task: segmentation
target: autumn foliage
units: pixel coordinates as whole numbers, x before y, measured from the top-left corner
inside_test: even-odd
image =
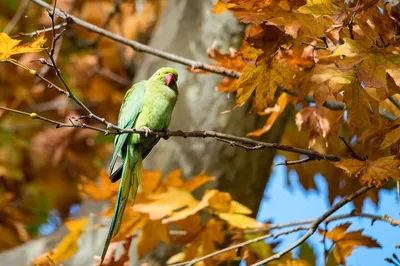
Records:
[[[265,118],[264,127],[251,129],[246,136],[256,138],[273,131],[275,123],[284,116],[290,117],[280,141],[285,147],[276,153],[285,157],[288,183],[289,172],[296,171],[301,186],[307,191],[317,189],[313,176],[320,173],[327,182],[329,203],[333,204],[339,197],[353,202],[356,210],[345,218],[357,216],[387,222],[400,227],[400,222],[384,217],[362,215],[362,205],[367,198],[378,206],[380,189],[393,189],[395,181],[400,181],[400,44],[398,40],[400,23],[400,4],[392,5],[376,0],[353,1],[331,0],[218,0],[210,11],[215,16],[229,12],[245,26],[240,47],[221,50],[213,43],[206,52],[213,68],[233,70],[236,75],[225,75],[216,89],[222,93],[235,93],[235,108]],[[33,8],[26,10],[34,24],[21,20],[8,32],[0,33],[0,220],[0,250],[11,249],[42,234],[40,229],[54,211],[69,231],[54,248],[36,258],[32,265],[60,265],[84,248],[78,244],[82,235],[109,225],[88,226],[88,217],[70,218],[71,205],[87,201],[106,202],[110,208],[94,215],[111,218],[119,183],[110,183],[108,174],[104,169],[112,149],[113,137],[84,126],[96,125],[74,100],[71,93],[97,115],[114,124],[125,91],[130,85],[140,64],[141,54],[121,44],[57,17],[52,22],[47,16],[52,13],[32,4]],[[175,248],[166,260],[166,264],[177,264],[188,261],[194,265],[216,265],[244,260],[248,266],[273,257],[275,265],[298,266],[315,265],[316,261],[306,243],[299,243],[300,255],[287,250],[275,259],[277,242],[264,241],[294,232],[311,230],[333,245],[324,256],[326,265],[346,265],[346,260],[357,247],[380,248],[379,237],[364,235],[363,230],[349,231],[350,222],[345,222],[330,230],[306,221],[307,228],[257,221],[253,212],[226,192],[209,188],[219,178],[206,170],[191,177],[183,177],[180,168],[168,173],[145,170],[135,204],[127,207],[119,233],[113,240],[103,265],[127,265],[133,256],[128,252],[135,241],[136,256],[141,260],[162,245]],[[147,44],[156,28],[167,1],[77,1],[59,0],[56,7],[128,39]],[[1,2],[0,27],[8,29],[8,23],[20,7],[12,1]],[[192,67],[190,75],[212,75],[204,69]],[[236,148],[252,149],[238,142],[224,140]],[[362,187],[372,188],[356,197],[350,196]],[[331,156],[321,159],[303,150]],[[57,123],[70,126],[50,127],[48,123]],[[71,90],[64,89],[61,74]],[[58,65],[54,66],[47,58],[53,59]],[[122,253],[116,250],[122,242]],[[56,30],[51,22],[61,27]]]

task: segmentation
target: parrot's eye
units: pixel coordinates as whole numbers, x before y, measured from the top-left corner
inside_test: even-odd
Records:
[[[169,73],[165,75],[164,79],[167,86],[169,86],[173,83],[175,79],[173,74]]]

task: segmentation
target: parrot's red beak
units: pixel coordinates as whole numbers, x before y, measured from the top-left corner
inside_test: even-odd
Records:
[[[174,75],[170,73],[168,74],[166,74],[164,78],[165,80],[166,85],[169,86],[171,85],[169,84],[172,84],[174,80]]]

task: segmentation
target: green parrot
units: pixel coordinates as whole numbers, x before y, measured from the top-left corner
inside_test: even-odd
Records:
[[[120,109],[118,120],[118,127],[125,129],[144,129],[147,133],[150,129],[155,131],[167,129],[169,125],[173,109],[177,100],[178,92],[177,84],[178,74],[176,70],[168,67],[164,67],[157,70],[149,80],[141,81],[135,84],[126,93]],[[110,227],[101,258],[101,265],[103,261],[112,238],[118,233],[127,201],[131,192],[131,204],[133,204],[141,179],[142,161],[156,144],[160,138],[153,135],[146,135],[141,137],[139,134],[121,134],[116,136],[114,143],[114,151],[109,169],[111,182],[115,182],[121,178],[113,216]],[[118,156],[122,156],[123,163],[118,169],[114,170],[115,163]]]

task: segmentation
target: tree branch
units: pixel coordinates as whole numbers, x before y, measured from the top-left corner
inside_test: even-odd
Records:
[[[293,228],[277,233],[273,234],[269,234],[257,237],[247,241],[219,250],[199,258],[194,259],[190,261],[173,264],[170,266],[184,266],[182,265],[190,266],[194,265],[199,262],[210,258],[226,252],[231,250],[235,250],[248,245],[264,240],[270,238],[276,238],[282,235],[288,234],[299,231],[304,230],[308,230],[308,227],[300,226],[298,227]]]
[[[263,265],[280,258],[304,242],[313,234],[314,234],[320,224],[324,222],[330,222],[335,220],[344,219],[357,216],[354,212],[346,215],[335,216],[329,219],[328,217],[345,205],[372,188],[373,187],[363,187],[351,195],[344,198],[334,205],[320,217],[314,220],[309,220],[284,224],[278,224],[272,225],[263,230],[275,229],[292,226],[298,226],[288,230],[282,231],[278,233],[265,235],[222,249],[206,255],[205,256],[188,261],[175,264],[171,266],[184,266],[182,265],[190,266],[202,261],[218,255],[228,251],[237,249],[269,238],[275,238],[282,235],[304,230],[308,230],[309,231],[293,244],[284,250],[266,259],[252,265],[253,266]],[[388,218],[365,214],[358,214],[362,217],[380,220],[392,223],[395,220]],[[244,231],[247,233],[258,232],[256,231]],[[302,226],[303,224],[307,224],[312,223],[308,226]],[[396,223],[400,221],[395,221]]]
[[[185,65],[193,69],[200,69],[206,71],[211,72],[233,78],[239,78],[240,73],[234,71],[226,68],[214,66],[197,61],[181,57],[174,54],[165,52],[151,47],[135,41],[128,39],[97,26],[80,19],[61,10],[57,8],[55,10],[55,14],[69,22],[74,23],[88,30],[89,31],[94,32],[110,39],[128,46],[139,52],[143,52],[172,61],[178,63]],[[30,0],[40,6],[51,10],[53,7],[41,0]]]
[[[277,260],[297,247],[307,240],[310,236],[314,234],[320,224],[323,222],[332,214],[348,203],[355,199],[357,197],[365,193],[373,187],[363,187],[354,193],[350,195],[345,197],[336,204],[334,205],[326,212],[319,218],[312,223],[309,227],[307,233],[305,234],[294,243],[282,251],[266,259],[259,261],[251,266],[257,266],[264,265],[272,261]]]

